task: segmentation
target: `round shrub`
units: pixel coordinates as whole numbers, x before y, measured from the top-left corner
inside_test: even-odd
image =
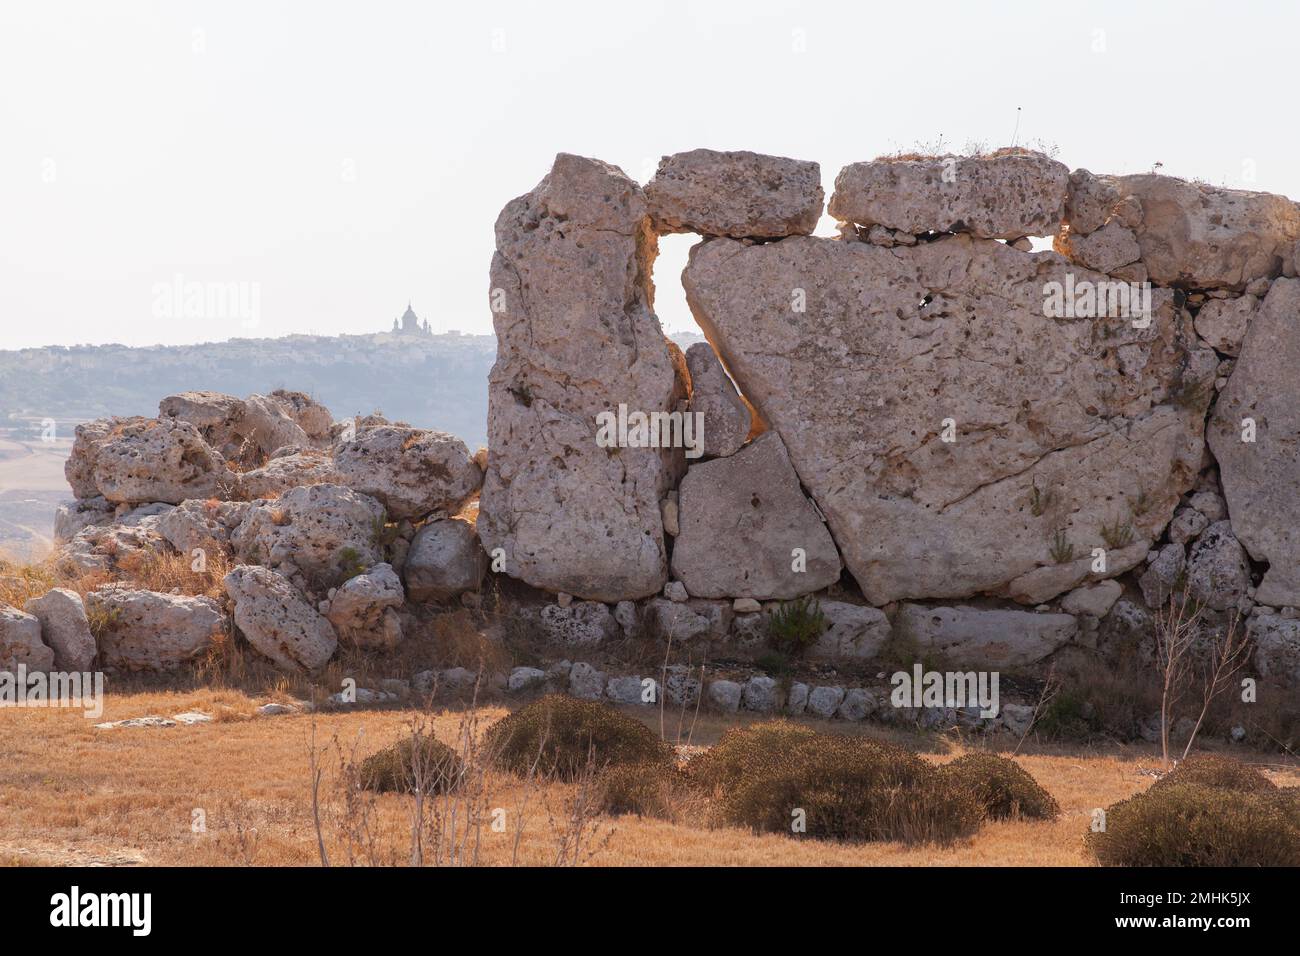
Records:
[[[463,764],[456,752],[430,735],[417,738],[407,737],[365,759],[357,770],[362,788],[383,792],[414,792],[418,782],[426,793],[447,793],[459,784],[463,774]]]
[[[1018,817],[1038,819],[1054,819],[1061,812],[1057,801],[1025,770],[1011,759],[994,754],[972,753],[958,758],[940,767],[940,773],[950,779],[956,786],[970,794],[983,809],[985,817],[989,819],[1004,819]]]
[[[1103,866],[1300,866],[1300,815],[1295,802],[1277,793],[1253,792],[1183,783],[1173,783],[1152,788],[1106,809],[1105,830],[1087,834],[1087,845]]]
[[[671,771],[661,763],[637,763],[610,766],[601,775],[601,810],[612,815],[632,814],[660,819],[670,819],[673,815],[674,782]]]
[[[947,843],[974,833],[983,815],[975,800],[924,760],[905,750],[865,738],[819,733],[780,722],[729,731],[711,752],[691,762],[703,761],[692,776],[699,784],[711,788],[718,822],[748,827],[755,832],[780,832],[856,842],[882,840]],[[793,828],[802,809],[805,831]]]
[[[1186,784],[1191,784],[1240,792],[1262,793],[1275,791],[1275,785],[1256,768],[1231,757],[1215,754],[1198,754],[1189,757],[1157,781],[1153,786],[1158,787]]]
[[[672,748],[640,722],[598,702],[581,700],[558,694],[543,697],[506,716],[487,730],[484,741],[494,763],[500,768],[523,774],[534,768],[541,774],[572,778],[580,775],[589,767],[598,770],[616,765],[646,763],[670,766],[673,756]]]

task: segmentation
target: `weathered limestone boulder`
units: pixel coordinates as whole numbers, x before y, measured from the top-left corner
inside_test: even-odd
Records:
[[[645,198],[655,230],[660,233],[693,232],[711,236],[729,236],[733,238],[774,238],[812,233],[822,213],[823,201],[819,164],[743,151],[724,152],[707,149],[699,149],[663,157],[654,177],[645,185]]]
[[[1288,686],[1300,686],[1300,618],[1283,618],[1274,614],[1252,614],[1247,625],[1247,635],[1255,647],[1253,658],[1255,666],[1261,676],[1277,680]]]
[[[1084,615],[1100,620],[1105,617],[1123,593],[1123,586],[1114,580],[1107,580],[1072,591],[1063,598],[1060,605],[1062,612],[1075,616]]]
[[[874,696],[867,690],[863,688],[854,688],[847,691],[843,700],[837,709],[836,714],[841,719],[852,721],[861,721],[876,710],[878,705]]]
[[[612,701],[619,704],[632,705],[650,703],[642,699],[643,688],[642,677],[634,675],[615,677],[609,679],[606,688],[606,696]]]
[[[657,247],[639,186],[618,169],[595,160],[560,153],[547,177],[530,193],[508,203],[498,219],[491,282],[498,355],[489,380],[489,462],[480,504],[479,534],[488,553],[500,546],[505,554],[505,572],[537,587],[602,601],[632,600],[658,593],[668,577],[660,503],[684,466],[682,450],[644,446],[636,432],[606,448],[597,443],[600,413],[671,413],[685,396],[685,387],[653,311],[649,269]]]
[[[227,459],[233,460],[240,457],[243,436],[240,432],[239,426],[245,411],[245,402],[237,397],[213,391],[188,391],[166,397],[159,403],[159,418],[172,418],[188,422],[196,427],[207,442]]]
[[[95,478],[95,465],[100,447],[116,429],[124,425],[143,423],[149,420],[142,418],[112,418],[94,420],[76,426],[74,440],[69,457],[64,466],[64,473],[75,497],[79,499],[91,499],[101,496]]]
[[[176,550],[188,556],[198,549],[211,553],[228,550],[231,531],[241,523],[250,505],[244,502],[229,502],[189,499],[159,517],[156,529]]]
[[[1236,607],[1251,585],[1250,570],[1245,551],[1234,535],[1229,521],[1221,521],[1209,526],[1190,549],[1187,564],[1187,587],[1192,598],[1214,610],[1225,610]]]
[[[25,603],[24,610],[39,620],[41,637],[53,653],[53,665],[55,669],[67,672],[79,672],[88,670],[97,652],[96,642],[91,632],[83,600],[77,592],[68,589],[56,588]]]
[[[1186,570],[1186,550],[1184,545],[1171,542],[1160,549],[1155,559],[1149,562],[1148,566],[1139,579],[1139,585],[1145,602],[1149,608],[1161,608],[1175,591]]]
[[[385,505],[391,518],[420,518],[435,511],[454,512],[482,484],[482,473],[462,441],[444,432],[387,425],[368,429],[353,440],[336,446],[333,463],[345,484],[377,499]]]
[[[1134,198],[1141,208],[1141,221],[1134,228],[1144,263],[1153,282],[1164,285],[1181,285],[1199,288],[1221,287],[1241,290],[1255,279],[1279,276],[1300,233],[1300,209],[1286,197],[1263,193],[1228,189],[1152,174],[1114,177],[1120,196]]]
[[[688,642],[710,635],[714,632],[714,625],[710,617],[700,613],[689,604],[683,604],[657,597],[645,603],[642,612],[642,624],[653,634],[677,643]]]
[[[1212,350],[1197,348],[1189,320],[1173,308],[1171,291],[1154,290],[1150,317],[1055,317],[1054,306],[1066,289],[1108,280],[1049,253],[1025,254],[1001,243],[955,236],[910,247],[881,248],[865,243],[801,237],[755,246],[718,238],[695,247],[683,279],[694,315],[764,422],[782,438],[800,480],[824,515],[845,562],[871,604],[882,605],[901,598],[1005,594],[1034,605],[1087,582],[1120,574],[1140,561],[1200,472],[1203,421],[1218,361]],[[792,316],[791,289],[804,289],[806,312]],[[1095,547],[1106,550],[1105,571],[1093,570]]]
[[[48,672],[54,666],[55,652],[42,641],[42,622],[35,616],[4,604],[0,604],[0,671],[15,673],[19,665],[25,665],[29,672]]]
[[[620,629],[608,606],[600,602],[580,601],[563,608],[557,604],[547,604],[539,610],[539,620],[543,631],[549,640],[564,644],[595,645],[617,637]]]
[[[402,606],[405,597],[400,579],[389,564],[381,563],[373,566],[365,573],[352,577],[340,585],[329,602],[327,617],[339,638],[350,641],[363,649],[393,649],[402,639],[401,623],[396,610]]]
[[[815,507],[805,497],[780,435],[768,431],[734,455],[692,465],[679,486],[679,533],[673,549],[672,571],[694,597],[784,599],[816,591],[838,580],[842,567],[835,545]]]
[[[706,698],[709,705],[714,709],[723,713],[735,713],[739,708],[742,695],[742,687],[739,683],[728,680],[714,680],[708,684],[706,691]]]
[[[1191,542],[1205,530],[1211,523],[1207,517],[1192,507],[1182,507],[1177,510],[1169,528],[1169,538],[1172,543],[1183,544]]]
[[[541,688],[546,683],[546,672],[537,668],[522,666],[513,668],[507,680],[507,689],[511,692],[521,692]]]
[[[282,669],[312,673],[320,670],[337,649],[337,636],[330,622],[319,614],[283,576],[267,568],[249,565],[240,565],[231,570],[224,579],[225,590],[234,604],[233,621],[252,646]]]
[[[1233,533],[1255,560],[1270,563],[1255,598],[1258,603],[1270,606],[1300,606],[1300,375],[1300,279],[1276,279],[1247,331],[1233,372],[1219,397],[1207,429],[1207,439],[1218,463]]]
[[[939,652],[958,666],[1011,667],[1024,666],[1041,660],[1071,640],[1078,630],[1077,620],[1069,614],[1039,613],[1026,611],[967,607],[928,607],[904,603],[894,621],[895,633],[916,643],[921,649]]]
[[[133,521],[129,520],[107,525],[94,525],[84,528],[55,553],[56,568],[63,573],[74,574],[95,571],[114,571],[127,560],[167,553],[167,542],[158,529],[162,516],[152,515]]]
[[[478,590],[487,568],[487,556],[480,544],[474,527],[470,522],[457,518],[429,520],[416,534],[406,558],[403,572],[410,600],[421,602],[445,601],[463,592]]]
[[[277,388],[268,397],[275,401],[304,432],[316,447],[330,443],[333,418],[328,409],[305,393]]]
[[[824,719],[830,719],[837,711],[845,697],[845,691],[842,687],[834,686],[820,686],[813,689],[808,695],[805,709],[809,713]]]
[[[869,659],[875,657],[890,635],[890,624],[884,612],[877,608],[830,600],[821,600],[818,605],[830,626],[807,652],[809,657],[820,659]]]
[[[1199,336],[1217,351],[1230,356],[1238,355],[1248,327],[1259,308],[1260,300],[1249,294],[1227,299],[1211,299],[1202,306],[1195,319],[1195,328]]]
[[[111,523],[114,516],[114,506],[101,496],[83,499],[58,506],[55,515],[53,537],[55,545],[67,544],[79,532],[89,527]]]
[[[323,483],[348,484],[335,467],[332,456],[323,451],[309,449],[300,452],[270,459],[261,467],[247,471],[237,476],[237,486],[241,496],[248,499],[279,497],[291,488]]]
[[[225,459],[204,441],[197,428],[188,422],[170,419],[133,419],[118,425],[105,436],[95,451],[93,472],[95,484],[101,494],[110,502],[136,504],[152,502],[178,503],[188,498],[224,497],[223,488],[229,477]]]
[[[1133,231],[1115,222],[1111,222],[1091,234],[1077,235],[1067,230],[1058,234],[1054,242],[1054,249],[1071,260],[1097,272],[1112,273],[1121,267],[1138,260],[1141,253]]]
[[[743,708],[748,711],[759,713],[772,713],[777,709],[779,695],[776,681],[768,676],[753,676],[743,685],[741,701]]]
[[[601,698],[605,690],[608,678],[606,673],[585,662],[578,662],[573,664],[569,672],[568,685],[570,694],[580,699],[596,700]]]
[[[375,499],[338,485],[321,484],[291,489],[277,500],[259,500],[251,503],[243,520],[231,535],[232,548],[240,561],[275,568],[286,566],[300,570],[324,586],[336,584],[352,571],[368,569],[382,560],[379,533],[383,528],[384,509]]]
[[[838,174],[828,210],[833,218],[865,228],[876,225],[914,235],[932,232],[968,232],[980,238],[1005,239],[1054,235],[1063,218],[1069,175],[1068,167],[1041,154],[1028,151],[1008,151],[986,156],[943,156],[897,159],[885,158],[848,165]]]
[[[312,443],[305,431],[293,418],[284,404],[269,396],[253,395],[246,400],[238,428],[247,440],[253,444],[262,456],[268,456],[279,449],[287,447],[298,449],[310,447]]]
[[[173,671],[204,654],[224,628],[225,621],[217,602],[210,598],[160,593],[118,584],[109,584],[87,594],[84,600],[88,618],[96,623],[100,663],[107,669],[130,671]]]
[[[751,410],[737,392],[710,345],[706,341],[689,346],[685,354],[692,385],[690,410],[703,416],[703,456],[708,457],[726,457],[738,451],[748,438],[753,424]]]

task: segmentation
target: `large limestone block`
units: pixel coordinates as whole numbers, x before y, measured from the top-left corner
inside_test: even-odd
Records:
[[[891,625],[884,612],[878,608],[831,600],[820,600],[819,605],[829,627],[808,651],[808,657],[823,659],[870,659],[876,656],[890,636]]]
[[[1072,639],[1078,630],[1077,620],[1069,614],[1039,613],[1026,611],[967,607],[927,607],[906,603],[900,609],[894,623],[894,632],[903,639],[913,641],[922,649],[939,652],[950,662],[959,666],[1010,667],[1024,666],[1039,661]]]
[[[286,447],[297,449],[309,447],[313,444],[304,429],[294,420],[287,406],[273,397],[261,395],[252,395],[246,401],[239,424],[240,431],[257,449],[264,456]]]
[[[334,465],[345,484],[382,502],[392,519],[419,518],[438,510],[455,511],[466,498],[479,489],[483,474],[462,441],[444,432],[391,425],[367,429],[355,439],[338,445],[334,454]]]
[[[478,590],[487,568],[487,556],[480,545],[473,523],[457,518],[431,520],[416,533],[407,556],[403,571],[410,599],[418,602],[445,601],[463,592]]]
[[[1246,332],[1260,305],[1260,300],[1251,294],[1227,299],[1211,299],[1202,306],[1195,319],[1195,330],[1211,347],[1229,356],[1238,356]]]
[[[1188,319],[1172,308],[1172,292],[1155,290],[1149,324],[1139,329],[1132,318],[1056,318],[1045,315],[1046,290],[1105,280],[1050,253],[1026,254],[1001,243],[956,236],[907,248],[799,237],[758,246],[718,238],[696,246],[683,278],[694,315],[760,416],[783,439],[801,481],[824,515],[846,564],[873,605],[908,598],[1004,594],[1036,604],[1086,582],[1120,574],[1140,561],[1200,472],[1203,417],[1218,360],[1210,349],[1198,349]],[[792,312],[791,289],[804,290],[806,311]],[[1106,550],[1104,569],[1094,571],[1094,548]]]
[[[239,427],[245,411],[245,404],[242,399],[219,392],[201,390],[184,392],[165,397],[159,403],[159,418],[175,418],[195,425],[208,443],[229,459],[238,457],[243,440]]]
[[[194,425],[178,419],[135,419],[126,421],[114,427],[98,446],[94,461],[94,481],[101,494],[110,502],[135,504],[157,502],[176,504],[189,498],[223,497],[230,476],[224,458],[207,443]]]
[[[39,619],[42,638],[53,652],[55,668],[67,672],[79,672],[89,669],[97,651],[96,642],[91,632],[83,601],[76,591],[57,588],[25,602],[24,610]]]
[[[837,177],[828,210],[835,219],[865,227],[879,225],[909,234],[950,231],[967,232],[982,238],[1009,239],[1054,234],[1063,218],[1069,175],[1068,167],[1041,154],[1028,151],[1010,151],[993,155],[968,157],[943,156],[901,159],[886,158],[847,165]]]
[[[34,615],[0,603],[0,671],[15,673],[19,665],[25,665],[29,672],[47,672],[54,666],[55,652],[43,642],[41,621]]]
[[[348,640],[362,648],[391,649],[399,643],[402,635],[400,621],[396,612],[404,602],[405,596],[400,579],[388,563],[380,563],[371,568],[367,572],[350,578],[339,587],[329,602],[327,617],[339,637]]]
[[[282,407],[289,416],[299,425],[314,444],[326,443],[330,440],[333,418],[328,408],[305,393],[281,389],[271,391],[269,397]]]
[[[499,352],[489,380],[489,460],[480,505],[479,532],[487,551],[503,548],[506,573],[541,588],[607,602],[657,594],[666,581],[667,562],[659,503],[684,466],[682,450],[650,447],[600,447],[597,416],[625,405],[631,413],[673,412],[685,396],[684,385],[652,309],[653,291],[648,273],[657,247],[639,186],[618,169],[595,160],[560,154],[548,176],[531,192],[507,204],[496,224],[497,251],[491,269],[491,296]]]
[[[672,571],[692,596],[710,598],[787,599],[822,589],[839,579],[842,567],[836,547],[820,516],[804,494],[779,434],[768,431],[735,455],[691,466],[679,487],[680,531],[673,549]]]
[[[1300,687],[1300,619],[1290,619],[1271,614],[1255,614],[1250,617],[1247,629],[1247,636],[1254,645],[1254,664],[1260,675],[1275,680],[1287,686]]]
[[[1141,223],[1134,227],[1144,263],[1153,282],[1165,285],[1176,284],[1200,288],[1221,287],[1240,289],[1253,280],[1280,275],[1300,232],[1300,209],[1284,196],[1221,188],[1153,174],[1114,177],[1118,194],[1135,199],[1141,208]]]
[[[234,605],[233,621],[253,647],[283,669],[291,671],[317,672],[330,659],[337,647],[337,637],[331,623],[320,615],[282,575],[263,567],[240,565],[231,570],[224,579],[225,588]]]
[[[113,418],[98,419],[76,426],[73,445],[64,467],[64,472],[75,497],[79,499],[93,499],[101,496],[95,478],[95,466],[100,447],[119,426],[132,423],[145,423],[148,419],[138,417],[129,419]]]
[[[107,668],[136,671],[173,671],[205,653],[226,625],[217,602],[210,598],[169,594],[137,589],[122,584],[109,584],[85,595],[87,615],[97,626],[100,662]]]
[[[244,563],[301,570],[322,587],[338,583],[349,573],[370,568],[382,560],[381,537],[384,509],[375,499],[339,485],[320,484],[291,489],[277,500],[261,500],[251,503],[243,520],[231,535],[231,544],[238,559]]]
[[[1256,595],[1257,602],[1270,606],[1300,606],[1300,373],[1300,279],[1275,280],[1246,332],[1238,360],[1225,388],[1221,391],[1207,430],[1208,443],[1218,462],[1233,533],[1254,559],[1270,563]],[[1254,441],[1244,441],[1242,436],[1251,437],[1246,419],[1253,421]]]
[[[765,155],[745,151],[723,152],[707,149],[698,149],[663,157],[654,178],[645,186],[645,197],[655,229],[661,233],[688,232],[736,238],[776,238],[799,234],[811,234],[821,215],[824,200],[818,163]]]
[[[710,345],[706,342],[692,344],[686,351],[685,356],[691,380],[690,411],[701,416],[703,456],[708,457],[724,457],[736,453],[747,439],[753,425],[751,409],[737,392]]]
[[[347,483],[336,468],[332,456],[322,450],[308,450],[271,459],[262,466],[237,475],[237,486],[241,496],[249,499],[277,497],[294,487],[325,483],[340,484]]]

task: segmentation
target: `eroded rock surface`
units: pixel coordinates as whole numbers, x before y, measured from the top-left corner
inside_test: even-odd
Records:
[[[702,415],[702,453],[704,457],[726,457],[738,451],[748,438],[753,424],[751,410],[738,393],[710,345],[706,342],[692,344],[685,352],[692,387],[690,411]]]
[[[1247,331],[1235,368],[1219,397],[1207,431],[1208,442],[1218,462],[1233,533],[1256,560],[1270,563],[1256,596],[1257,602],[1270,606],[1300,606],[1300,373],[1300,279],[1275,280]]]
[[[818,163],[757,154],[748,151],[722,152],[709,149],[698,149],[663,157],[654,178],[645,186],[645,197],[655,229],[661,233],[688,232],[737,238],[769,238],[812,233],[822,213],[823,194]]]
[[[24,611],[40,620],[40,635],[53,653],[53,664],[59,671],[78,672],[88,670],[97,652],[96,642],[91,632],[82,598],[73,590],[57,588],[25,602]]]
[[[338,446],[334,454],[334,466],[345,484],[384,503],[391,518],[419,518],[438,510],[454,512],[482,484],[482,473],[462,441],[444,432],[389,425],[366,429],[355,439]]]
[[[111,583],[85,595],[85,606],[90,619],[96,622],[100,662],[107,668],[134,671],[172,671],[199,657],[207,651],[225,626],[223,616],[216,602],[210,598],[160,593]]]
[[[1055,234],[1064,214],[1069,174],[1068,167],[1037,152],[1010,151],[986,156],[964,157],[886,158],[847,165],[837,177],[828,211],[835,219],[867,228],[876,225],[914,235],[932,232],[968,232],[980,238],[1007,239]]]
[[[480,504],[479,532],[486,549],[504,548],[506,573],[541,588],[609,602],[657,594],[666,581],[667,561],[659,502],[682,469],[682,451],[645,447],[599,447],[597,414],[626,408],[644,414],[674,411],[686,393],[652,307],[649,267],[656,248],[640,187],[618,169],[598,161],[561,153],[547,177],[533,191],[507,204],[496,224],[497,251],[491,269],[491,297],[499,349],[489,386],[489,461]]]
[[[233,621],[251,645],[281,668],[293,671],[315,672],[324,666],[337,648],[337,636],[330,622],[318,613],[282,575],[264,567],[241,565],[231,570],[224,580],[227,593],[234,604]]]
[[[223,489],[230,479],[224,458],[207,443],[195,426],[182,420],[170,419],[129,419],[113,425],[94,443],[92,476],[95,487],[109,502],[134,504],[157,502],[176,504],[186,499],[224,496]],[[68,467],[80,480],[82,465],[70,459]],[[78,429],[78,443],[92,432]]]
[[[777,433],[768,431],[733,456],[692,465],[679,487],[680,531],[673,549],[672,570],[693,597],[785,599],[816,591],[838,580],[842,567],[835,545],[814,506],[804,495],[781,438]]]
[[[456,518],[431,520],[417,531],[407,555],[403,571],[409,596],[414,601],[445,601],[463,592],[477,590],[487,569],[487,557],[480,544],[472,523]]]
[[[47,672],[54,666],[55,652],[42,641],[42,624],[36,616],[0,603],[0,671],[15,673],[19,665],[24,665],[29,672]]]
[[[923,648],[939,652],[954,664],[965,666],[1013,667],[1027,665],[1042,659],[1072,639],[1078,630],[1077,620],[1070,615],[999,609],[964,607],[926,607],[906,603],[900,609],[894,623],[895,632]]]
[[[883,248],[864,243],[798,237],[754,247],[719,238],[696,246],[683,279],[695,317],[762,418],[783,438],[798,476],[824,514],[845,562],[873,605],[911,597],[959,597],[995,592],[1036,604],[1090,580],[1114,576],[1139,562],[1199,473],[1203,444],[1201,423],[1218,360],[1210,349],[1198,348],[1186,315],[1173,310],[1171,292],[1155,290],[1148,327],[1130,318],[1048,317],[1047,289],[1103,279],[1050,253],[1026,254],[1001,243],[956,236],[911,247]],[[793,312],[790,289],[806,292],[806,311]],[[1093,571],[1094,547],[1107,550],[1106,570]]]
[[[338,485],[322,484],[291,489],[277,500],[259,500],[251,504],[242,522],[231,535],[231,543],[237,557],[244,562],[306,573],[322,586],[340,583],[347,574],[365,570],[380,562],[384,509],[375,499]]]

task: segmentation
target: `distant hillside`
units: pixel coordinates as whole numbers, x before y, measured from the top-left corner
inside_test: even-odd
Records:
[[[463,439],[472,449],[486,443],[487,377],[495,356],[494,335],[445,334],[427,337],[385,333],[334,337],[294,336],[277,339],[241,339],[201,345],[134,348],[119,345],[58,347],[0,352],[0,428],[32,428],[44,418],[73,423],[110,415],[155,415],[160,398],[185,390],[208,389],[242,396],[283,388],[307,392],[327,406],[337,418],[380,410],[390,418],[447,431]],[[687,333],[672,336],[683,347],[703,337]]]

